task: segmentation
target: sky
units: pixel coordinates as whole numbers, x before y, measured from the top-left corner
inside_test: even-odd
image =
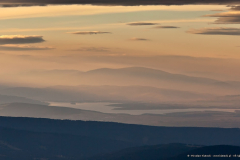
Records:
[[[140,4],[138,1],[131,1],[133,4],[124,1],[113,4],[113,2],[104,1],[99,5],[94,2],[89,4],[79,1],[64,1],[57,2],[53,0],[39,2],[26,0],[18,1],[14,0],[10,1],[5,1],[1,0],[0,17],[0,60],[1,68],[0,73],[2,82],[15,81],[16,77],[27,72],[39,70],[73,70],[86,71],[101,68],[119,68],[137,66],[153,68],[174,73],[218,79],[223,80],[240,81],[238,67],[240,67],[240,44],[239,40],[240,32],[240,8],[235,1],[223,1],[209,1],[210,4],[204,4],[199,0],[192,4],[187,0],[179,5],[179,2],[169,1],[173,5],[164,5],[169,2],[157,1],[161,4],[155,5],[155,1],[149,1],[147,5]]]
[[[239,72],[240,64],[240,0],[124,0],[120,1],[108,0],[0,0],[0,98],[7,100],[1,103],[14,102],[19,99],[25,103],[37,103],[31,100],[45,102],[53,102],[76,103],[95,103],[102,102],[123,104],[122,110],[131,110],[136,113],[135,109],[152,111],[148,113],[154,113],[154,109],[193,109],[205,107],[213,111],[227,111],[226,113],[220,112],[192,112],[193,123],[203,122],[209,126],[216,122],[217,126],[228,125],[235,126],[237,111],[232,114],[227,113],[239,109],[240,99],[240,76]],[[162,120],[169,123],[182,121],[184,125],[189,121],[187,113],[179,113]],[[98,111],[104,111],[100,107]],[[13,110],[13,114],[19,113]],[[203,115],[208,119],[202,119]]]

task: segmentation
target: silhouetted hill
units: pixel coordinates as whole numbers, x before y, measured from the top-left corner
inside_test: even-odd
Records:
[[[48,104],[40,101],[27,98],[23,97],[16,96],[4,95],[0,95],[0,104],[13,103],[17,103],[15,102],[22,103],[26,103],[41,104],[43,105]]]
[[[92,158],[87,159],[89,160],[177,160],[198,159],[227,159],[238,159],[240,154],[240,147],[238,146],[223,145],[211,146],[186,145],[184,144],[168,144],[164,145],[161,145],[147,146],[131,148],[124,149],[119,151],[103,155],[99,155]]]
[[[132,124],[138,124],[154,126],[159,126],[192,127],[211,127],[234,128],[240,128],[239,120],[240,122],[240,112],[237,110],[231,113],[229,112],[205,111],[194,111],[196,109],[193,107],[191,112],[172,113],[164,114],[153,114],[131,115],[135,112],[139,113],[139,109],[143,113],[145,109],[159,109],[160,113],[162,109],[169,109],[171,112],[171,109],[185,109],[191,107],[191,105],[187,106],[182,105],[154,104],[142,104],[138,103],[134,104],[118,104],[107,106],[110,103],[98,103],[76,104],[76,105],[68,103],[64,104],[59,103],[52,104],[51,106],[43,105],[20,103],[13,103],[9,104],[0,105],[0,116],[15,117],[24,117],[41,118],[73,120],[93,121],[112,122]],[[102,113],[101,111],[102,107],[109,109],[107,112],[113,112],[111,113]],[[88,106],[91,109],[92,106],[99,111],[88,110]],[[79,109],[82,105],[86,106],[82,109]],[[116,109],[110,107],[115,107],[120,107]],[[69,105],[69,107],[63,107]],[[125,112],[127,114],[121,114]],[[219,117],[225,117],[220,119]],[[124,112],[121,111],[122,108]]]
[[[221,159],[239,159],[240,151],[240,147],[238,146],[220,145],[216,145],[218,146],[207,146],[195,149],[185,153],[179,155],[173,158],[168,159],[171,160],[179,160],[196,159],[202,159],[200,160],[207,159],[212,159],[216,160]]]
[[[108,139],[103,139],[95,137],[83,136],[66,134],[56,133],[33,132],[29,131],[19,130],[0,127],[0,159],[3,160],[13,159],[16,160],[33,160],[34,158],[54,160],[67,159],[81,159],[92,156],[97,154],[101,154],[110,152],[125,148],[133,145],[129,143],[121,141]]]
[[[27,118],[0,117],[0,160],[38,160],[42,159],[55,160],[135,160],[179,160],[186,159],[188,155],[196,155],[209,154],[213,155],[240,154],[240,147],[228,146],[226,145],[240,145],[239,134],[240,136],[240,129],[206,128],[170,127],[159,127],[103,122],[77,121]],[[199,148],[199,145],[219,145]]]
[[[110,85],[104,86],[86,86],[58,86],[43,88],[18,87],[12,88],[8,88],[0,91],[0,93],[8,95],[21,96],[42,101],[59,102],[108,102],[149,102],[149,101],[157,103],[166,101],[171,102],[175,101],[198,100],[204,99],[212,97],[212,95],[206,94],[201,94],[193,92],[183,91],[177,90],[143,86],[108,86]]]
[[[64,70],[52,70],[54,71],[49,70],[38,72],[30,72],[25,74],[23,78],[25,82],[30,81],[36,83],[44,82],[48,85],[66,85],[70,80],[72,85],[101,85],[124,86],[129,86],[133,85],[148,86],[171,89],[187,91],[191,91],[203,93],[213,93],[220,94],[219,91],[223,91],[233,94],[239,93],[240,92],[236,89],[240,87],[234,83],[234,85],[230,82],[226,82],[213,79],[209,78],[199,77],[190,76],[182,74],[171,73],[156,69],[140,67],[130,67],[126,68],[113,69],[109,68],[103,68],[92,70],[85,72],[69,70],[70,71]]]
[[[199,146],[190,145],[180,144],[167,144],[165,145],[161,145],[147,146],[131,148],[124,149],[120,151],[115,152],[108,154],[100,156],[101,155],[96,156],[92,158],[89,158],[89,160],[160,160],[175,156],[192,150],[201,147]]]
[[[209,128],[187,127],[160,127],[139,125],[123,124],[119,123],[105,122],[81,121],[59,120],[27,118],[0,117],[0,126],[5,127],[16,129],[40,132],[66,134],[85,136],[88,136],[97,138],[117,140],[124,141],[124,142],[134,144],[135,146],[148,145],[166,144],[173,143],[196,144],[201,145],[219,145],[223,144],[230,145],[240,145],[240,141],[239,137],[240,133],[240,129],[236,128]]]

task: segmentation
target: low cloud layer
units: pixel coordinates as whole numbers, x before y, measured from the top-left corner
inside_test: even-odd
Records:
[[[134,38],[130,38],[130,40],[135,41],[148,41],[149,39],[144,38],[140,38],[132,37]]]
[[[240,28],[229,28],[220,27],[216,28],[208,28],[194,29],[188,30],[187,33],[196,34],[214,35],[240,35]]]
[[[238,4],[240,3],[239,0],[193,0],[147,0],[123,0],[121,1],[107,0],[63,0],[0,0],[0,3],[3,4],[8,7],[13,6],[17,4],[18,6],[25,5],[38,5],[57,4],[81,4],[108,5],[176,5],[195,4]]]
[[[21,45],[0,45],[0,50],[15,51],[21,51],[36,50],[49,50],[54,49],[56,48],[50,47],[41,46],[37,46]]]
[[[135,26],[148,25],[157,25],[158,23],[142,22],[130,22],[132,23],[127,23],[127,25]]]
[[[40,43],[45,41],[42,36],[32,35],[33,36],[23,35],[3,35],[1,36],[0,37],[0,44],[18,44],[33,43]]]
[[[75,32],[69,32],[67,33],[73,34],[86,35],[99,34],[105,34],[110,33],[112,32],[108,32],[96,31],[77,31]]]
[[[173,26],[157,26],[153,28],[166,29],[174,29],[179,28],[181,27]]]

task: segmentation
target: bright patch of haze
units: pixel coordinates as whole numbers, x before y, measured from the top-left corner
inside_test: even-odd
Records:
[[[212,109],[214,108],[209,109],[205,108],[185,109],[161,109],[161,108],[154,110],[153,109],[149,110],[145,109],[146,110],[118,110],[118,107],[115,107],[111,106],[111,103],[78,103],[74,104],[68,103],[50,102],[49,101],[49,106],[56,106],[73,108],[78,109],[86,110],[91,111],[95,111],[104,113],[119,114],[141,115],[144,114],[163,114],[172,113],[191,112],[197,112],[212,111],[227,112],[231,112],[240,111],[240,110],[232,109]]]

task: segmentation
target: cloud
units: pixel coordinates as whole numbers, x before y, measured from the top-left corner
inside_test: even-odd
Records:
[[[31,35],[33,36],[23,35],[4,35],[0,36],[0,44],[18,44],[33,43],[40,43],[46,41],[41,37],[43,36]]]
[[[84,47],[74,50],[71,51],[80,51],[95,52],[109,52],[109,48],[101,47]]]
[[[0,0],[0,3],[6,6],[10,6],[10,5],[14,6],[14,4],[17,4],[16,7],[27,5],[38,5],[57,4],[85,4],[104,5],[126,5],[130,6],[135,5],[176,5],[195,4],[239,4],[239,0],[180,0],[182,1],[178,0],[123,0],[119,1],[115,0],[87,0],[89,1],[83,0]]]
[[[204,17],[218,17],[218,19],[213,23],[218,24],[239,24],[240,22],[240,12],[237,10],[240,10],[240,6],[233,6],[230,10],[232,11],[219,13],[214,14],[204,15]]]
[[[173,26],[157,26],[153,28],[157,28],[162,29],[160,28],[165,29],[174,29],[179,28],[181,27]]]
[[[150,39],[140,38],[132,37],[134,38],[130,38],[130,40],[135,41],[148,41]]]
[[[198,34],[213,35],[240,35],[240,28],[230,28],[218,27],[216,28],[207,28],[195,29],[191,29],[187,31],[187,33]]]
[[[221,9],[213,9],[215,10],[210,10],[213,11],[225,11]]]
[[[234,10],[237,11],[235,10],[240,11],[240,6],[231,6],[231,10]]]
[[[214,23],[219,24],[239,24],[240,22],[240,12],[238,16],[229,17],[231,16],[227,17],[221,17],[217,19]]]
[[[25,7],[38,6],[45,6],[48,4],[0,4],[1,7]]]
[[[127,23],[127,25],[135,26],[148,25],[157,25],[158,23],[142,22],[130,22],[132,23]]]
[[[69,32],[67,33],[74,34],[86,35],[99,34],[105,34],[110,33],[112,32],[108,32],[96,31],[77,31],[75,32]]]
[[[47,50],[56,49],[52,47],[38,46],[22,45],[16,45],[8,44],[6,45],[0,45],[0,50],[16,51],[21,51],[36,50]]]

